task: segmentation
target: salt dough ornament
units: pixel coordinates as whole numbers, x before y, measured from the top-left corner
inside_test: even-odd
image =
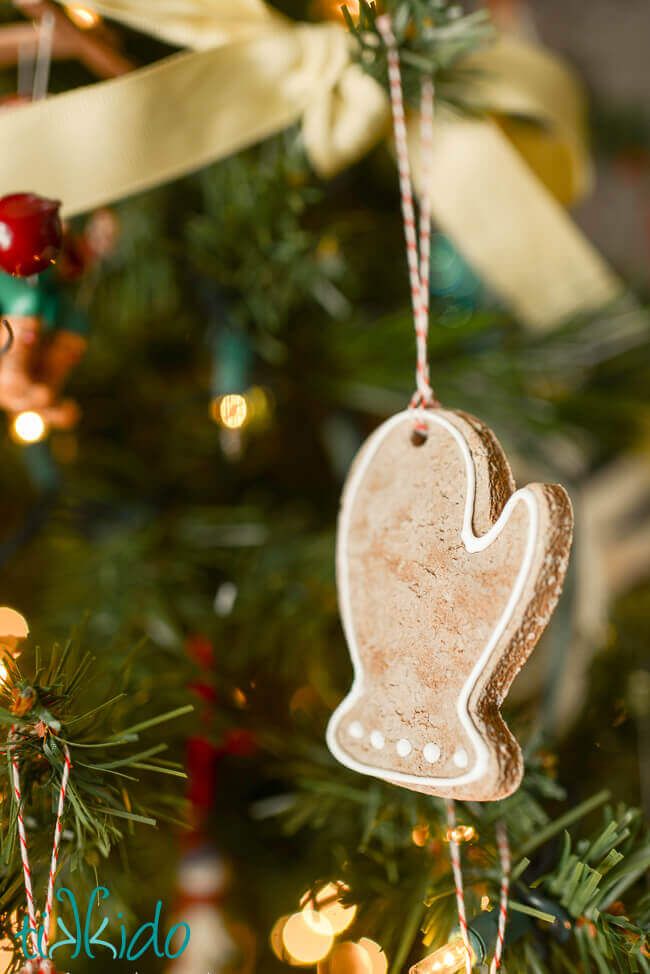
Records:
[[[337,537],[337,584],[342,620],[355,672],[352,689],[331,717],[327,733],[328,746],[338,760],[352,769],[424,793],[461,800],[489,801],[503,798],[515,791],[524,775],[521,750],[498,711],[516,675],[536,645],[560,596],[572,539],[572,509],[562,486],[531,484],[517,491],[508,463],[496,438],[484,424],[464,413],[437,408],[401,412],[380,426],[363,446],[354,463],[343,494]],[[417,446],[413,438],[414,417],[427,426],[426,439]]]

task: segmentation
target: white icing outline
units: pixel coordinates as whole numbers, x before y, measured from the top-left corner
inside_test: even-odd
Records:
[[[363,694],[363,669],[352,621],[346,547],[352,511],[358,489],[368,467],[388,433],[397,425],[404,422],[413,423],[414,410],[407,410],[395,415],[380,426],[371,437],[364,454],[347,485],[339,520],[337,539],[337,580],[342,623],[354,669],[354,678],[350,691],[331,716],[326,733],[327,746],[340,763],[360,773],[397,783],[427,786],[461,786],[482,778],[487,769],[489,750],[473,724],[469,711],[470,696],[486,664],[509,622],[527,581],[534,558],[539,522],[538,503],[532,491],[526,487],[515,491],[507,501],[499,517],[486,534],[480,537],[474,535],[473,520],[476,486],[476,472],[468,444],[456,426],[437,413],[426,410],[415,410],[417,418],[428,423],[436,423],[450,432],[460,449],[465,461],[467,487],[461,539],[467,551],[473,553],[486,549],[503,529],[517,503],[522,500],[529,509],[529,530],[522,564],[508,602],[483,651],[462,688],[457,704],[458,717],[467,734],[476,754],[476,761],[470,770],[456,777],[428,777],[365,764],[353,758],[339,746],[336,733],[342,720]]]

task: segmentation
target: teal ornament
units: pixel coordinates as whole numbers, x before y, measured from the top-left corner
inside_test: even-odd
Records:
[[[436,234],[432,240],[431,251],[431,264],[430,287],[431,293],[435,295],[454,298],[460,305],[474,307],[480,304],[484,294],[484,288],[482,282],[454,245],[450,239],[442,234]]]
[[[251,385],[250,374],[253,358],[253,348],[250,340],[243,332],[222,328],[217,331],[213,346],[214,350],[212,388],[213,396],[218,397],[232,393],[243,394]]]
[[[89,330],[89,319],[74,303],[65,292],[54,275],[53,269],[49,269],[38,277],[24,278],[14,277],[0,271],[0,317],[39,317],[43,323],[45,333],[60,329],[86,336]]]

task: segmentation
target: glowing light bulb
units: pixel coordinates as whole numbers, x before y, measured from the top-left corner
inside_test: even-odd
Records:
[[[459,936],[452,941],[427,956],[411,967],[409,974],[452,974],[465,969],[467,953],[462,938]],[[475,953],[471,950],[471,962],[473,966],[476,962]]]
[[[90,29],[98,25],[101,19],[99,15],[94,11],[80,5],[74,4],[64,4],[67,15],[73,22],[77,26],[85,30]]]
[[[37,412],[31,411],[26,411],[17,415],[14,420],[12,426],[12,432],[13,436],[18,442],[27,443],[35,443],[43,439],[46,433],[46,426],[44,420]]]
[[[220,399],[219,404],[219,417],[223,425],[230,429],[240,429],[246,422],[248,415],[248,404],[245,396],[238,394],[227,394]]]

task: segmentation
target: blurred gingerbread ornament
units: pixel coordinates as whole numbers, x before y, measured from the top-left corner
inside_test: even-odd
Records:
[[[11,341],[0,359],[0,406],[13,416],[29,411],[38,413],[47,427],[70,428],[77,420],[79,412],[74,401],[60,399],[60,393],[66,378],[85,352],[87,323],[85,318],[59,290],[47,271],[43,278],[25,280],[0,273],[0,313]]]
[[[68,429],[78,422],[79,409],[75,401],[62,396],[63,387],[70,373],[84,355],[87,343],[88,321],[79,300],[72,300],[65,286],[77,280],[114,250],[120,227],[111,211],[104,210],[92,215],[81,235],[62,229],[58,215],[58,204],[30,194],[15,194],[0,201],[0,265],[7,273],[0,272],[0,312],[8,338],[0,362],[0,406],[12,416],[15,438],[21,442],[32,442],[46,434],[49,428]],[[22,436],[20,419],[25,415],[36,417],[39,424],[39,436]],[[25,256],[31,250],[31,263]]]

